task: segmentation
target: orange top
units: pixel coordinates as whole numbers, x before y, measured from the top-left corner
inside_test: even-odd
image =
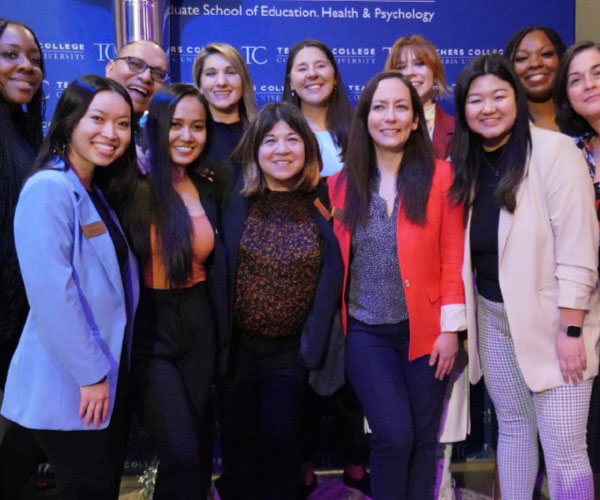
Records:
[[[183,285],[171,286],[166,276],[164,263],[162,257],[160,241],[156,233],[156,226],[152,224],[150,230],[150,243],[151,255],[145,269],[144,276],[146,286],[153,289],[187,288],[206,280],[206,268],[204,263],[211,253],[214,247],[214,235],[212,227],[205,213],[189,216],[192,222],[193,234],[192,246],[193,254],[192,271],[191,275]]]

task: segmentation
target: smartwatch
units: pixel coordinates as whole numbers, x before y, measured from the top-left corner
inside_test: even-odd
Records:
[[[566,331],[566,335],[573,338],[578,338],[582,335],[582,331],[581,327],[572,325],[567,327]]]

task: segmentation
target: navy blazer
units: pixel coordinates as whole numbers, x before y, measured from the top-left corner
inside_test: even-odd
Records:
[[[228,310],[226,306],[227,296],[227,266],[225,246],[222,239],[219,208],[220,200],[220,185],[216,183],[210,193],[206,193],[194,175],[192,179],[200,196],[200,202],[214,231],[214,246],[213,251],[206,262],[207,272],[207,284],[209,292],[209,299],[213,312],[213,318],[216,324],[217,338],[219,353],[227,350],[229,335],[229,321]],[[217,360],[219,373],[226,368]]]
[[[313,191],[312,196],[316,203],[312,206],[313,218],[318,227],[324,251],[324,257],[314,298],[301,336],[300,361],[303,366],[310,370],[320,369],[325,361],[334,314],[339,310],[343,278],[343,266],[341,254],[337,239],[334,234],[329,209],[329,201],[327,187],[324,180],[321,180],[317,188]],[[230,322],[226,348],[222,353],[224,363],[228,361],[232,332],[232,317],[239,245],[245,225],[250,199],[240,194],[243,184],[243,175],[234,176],[229,198],[222,215],[222,227],[224,241],[227,253],[228,275],[228,306]]]
[[[122,277],[113,243],[91,199],[74,171],[66,168],[62,160],[57,160],[52,166],[33,175],[24,186],[17,203],[14,226],[16,249],[30,307],[30,311],[18,346],[10,366],[1,413],[9,419],[29,428],[52,430],[84,430],[88,428],[78,415],[80,400],[80,387],[96,383],[106,376],[108,380],[110,401],[109,418],[98,427],[104,428],[108,425],[113,408],[122,349],[130,354],[133,320],[139,294],[139,279],[137,263],[131,251]],[[117,217],[111,212],[112,220],[118,225]]]

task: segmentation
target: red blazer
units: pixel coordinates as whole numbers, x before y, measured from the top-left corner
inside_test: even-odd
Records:
[[[432,141],[435,157],[440,159],[445,160],[451,155],[451,142],[455,127],[455,122],[453,117],[444,112],[439,104],[436,104],[434,125]]]
[[[431,353],[433,344],[440,332],[441,306],[449,304],[464,304],[465,300],[461,271],[463,258],[464,234],[462,205],[452,204],[448,191],[452,182],[452,171],[448,162],[437,160],[427,207],[427,221],[423,227],[408,221],[400,205],[398,212],[397,229],[398,262],[400,266],[410,321],[409,359],[412,360]],[[346,181],[344,170],[328,178],[329,193],[334,219],[334,232],[340,245],[344,267],[342,306],[342,321],[345,332],[347,329],[347,310],[346,297],[351,247],[351,234],[347,225],[340,220],[345,204]]]

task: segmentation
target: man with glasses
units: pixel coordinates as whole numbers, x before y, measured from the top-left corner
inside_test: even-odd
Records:
[[[128,92],[132,100],[135,114],[138,120],[146,110],[152,97],[156,91],[168,84],[168,72],[167,55],[160,45],[152,41],[136,41],[123,46],[113,61],[108,62],[106,69],[106,76],[120,83]]]

